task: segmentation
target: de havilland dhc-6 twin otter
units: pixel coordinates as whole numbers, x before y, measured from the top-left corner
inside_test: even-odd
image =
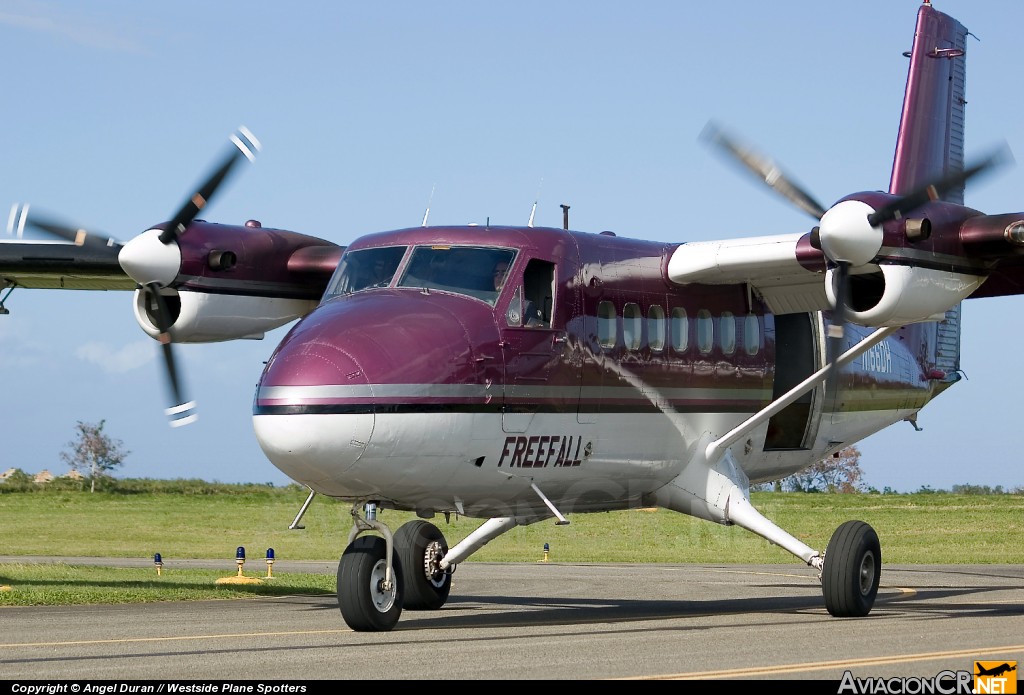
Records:
[[[584,513],[655,506],[755,532],[819,571],[826,610],[835,617],[866,616],[875,602],[881,571],[880,538],[866,522],[849,520],[836,530],[824,551],[809,546],[764,517],[750,502],[750,485],[782,479],[916,413],[959,379],[960,311],[962,300],[1022,293],[1024,280],[1024,213],[984,214],[963,204],[966,181],[1008,159],[1004,150],[967,165],[964,153],[966,28],[925,1],[919,8],[888,191],[853,192],[826,209],[770,161],[713,126],[704,137],[814,219],[801,233],[705,242],[664,243],[556,228],[501,226],[421,226],[369,234],[345,246],[249,221],[243,227],[210,223],[197,216],[238,162],[254,157],[260,143],[244,128],[233,136],[231,153],[174,217],[123,244],[13,207],[8,227],[16,234],[31,226],[61,237],[67,243],[0,243],[0,276],[7,287],[135,290],[134,315],[145,332],[162,342],[173,401],[168,414],[175,426],[195,419],[194,404],[182,394],[171,345],[257,337],[296,320],[263,368],[253,403],[254,434],[270,462],[315,493],[351,503],[352,524],[337,573],[338,603],[345,622],[357,632],[394,629],[403,609],[440,610],[448,600],[454,568],[491,540],[514,527]],[[453,544],[430,519],[453,514],[483,520],[476,530]],[[415,512],[417,518],[393,530],[377,517],[382,508]]]

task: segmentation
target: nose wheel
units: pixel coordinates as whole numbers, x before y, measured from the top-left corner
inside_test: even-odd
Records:
[[[879,586],[881,567],[881,554],[878,536],[871,526],[861,521],[848,521],[838,527],[826,548],[821,576],[823,593],[827,610],[832,615],[838,617],[862,617],[868,615],[873,606]]]
[[[451,587],[451,570],[440,569],[440,562],[449,549],[441,531],[431,523],[420,520],[413,520],[402,525],[394,535],[395,554],[401,562],[403,569],[404,608],[415,610],[436,610],[444,605],[449,595]]]
[[[357,538],[346,548],[340,560],[337,575],[337,593],[339,608],[347,625],[355,631],[390,631],[398,622],[403,606],[401,559],[396,556],[392,558],[392,572],[389,577],[387,565],[387,543],[382,537],[365,535]]]

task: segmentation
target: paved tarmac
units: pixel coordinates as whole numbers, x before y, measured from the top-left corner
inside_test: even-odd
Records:
[[[397,627],[389,633],[355,633],[343,623],[334,595],[120,605],[0,608],[0,680],[135,681],[139,682],[248,680],[296,683],[335,680],[617,679],[810,679],[840,682],[846,671],[854,678],[934,677],[944,671],[971,672],[975,661],[1024,662],[1024,565],[884,567],[880,595],[870,616],[860,619],[837,619],[827,615],[815,571],[801,565],[649,565],[468,562],[458,568],[449,602],[439,611],[405,611]],[[0,557],[0,563],[51,561],[118,565],[151,564],[148,560]],[[274,573],[304,571],[335,573],[336,563],[277,562]],[[224,567],[223,561],[173,561],[180,566]]]

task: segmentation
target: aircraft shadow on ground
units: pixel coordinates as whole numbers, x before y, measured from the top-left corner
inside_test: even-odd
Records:
[[[717,615],[788,614],[801,621],[811,617],[826,621],[837,619],[829,616],[820,596],[781,596],[706,600],[650,600],[567,597],[545,598],[496,595],[451,596],[445,606],[437,611],[405,611],[395,630],[515,627],[572,625],[583,623],[606,623],[698,618]],[[948,618],[968,613],[995,616],[1014,616],[1024,614],[1024,606],[1009,601],[1003,602],[948,604],[949,600],[980,596],[989,592],[1005,590],[1006,586],[984,586],[965,588],[936,587],[915,589],[912,594],[884,586],[880,592],[874,610],[867,620]],[[308,610],[338,610],[336,601],[327,600],[309,605]],[[693,629],[707,629],[707,624],[694,624]]]
[[[819,592],[808,594],[805,582],[748,585],[777,593],[773,596],[728,599],[684,600],[632,599],[628,598],[540,597],[480,594],[474,595],[452,595],[444,607],[437,611],[406,610],[395,630],[405,630],[470,627],[517,627],[565,625],[593,622],[620,622],[699,618],[711,615],[777,614],[810,615],[831,621]],[[1024,605],[1012,601],[964,602],[965,598],[978,598],[990,593],[1008,590],[1006,583],[959,587],[920,584],[904,587],[895,582],[883,582],[873,612],[867,619],[883,619],[887,617],[930,619],[971,614],[997,616],[1019,616],[1024,614]],[[338,612],[338,606],[334,594],[308,588],[269,583],[226,585],[220,588],[226,595],[279,597],[292,596],[307,603],[304,610]],[[98,581],[93,580],[43,579],[15,580],[0,573],[0,584],[40,588],[49,587],[122,590],[164,588],[159,580]],[[944,569],[938,570],[923,568],[900,568],[900,573],[926,576],[936,573],[1015,579],[1019,576],[1015,568],[988,571]],[[197,581],[174,585],[179,590],[210,590],[210,583]],[[790,590],[789,596],[777,595]]]
[[[17,579],[0,574],[0,585],[8,585],[14,588],[45,588],[49,587],[76,590],[146,590],[183,592],[190,591],[208,591],[212,589],[228,594],[237,594],[253,596],[273,596],[300,595],[321,596],[325,595],[322,590],[305,587],[299,587],[280,582],[278,577],[273,581],[260,584],[226,584],[215,588],[212,581],[176,582],[171,585],[158,579],[144,580],[117,580],[59,579]],[[203,600],[184,597],[178,598],[172,596],[160,600]]]

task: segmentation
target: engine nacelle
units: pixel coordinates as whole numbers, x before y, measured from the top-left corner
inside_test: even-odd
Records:
[[[862,325],[875,327],[904,325],[910,323],[941,320],[947,311],[972,294],[984,282],[985,277],[946,271],[899,265],[882,265],[867,273],[854,271],[850,275],[847,320]],[[825,290],[831,306],[836,307],[836,283],[838,276],[834,269],[826,273]]]
[[[317,305],[318,300],[280,298],[204,293],[185,290],[180,291],[164,290],[164,295],[173,320],[169,333],[174,342],[189,343],[217,342],[238,339],[262,339],[267,331],[272,330],[304,316]],[[156,309],[148,299],[146,291],[136,290],[134,300],[134,314],[141,328],[155,340],[159,334],[156,318]]]

